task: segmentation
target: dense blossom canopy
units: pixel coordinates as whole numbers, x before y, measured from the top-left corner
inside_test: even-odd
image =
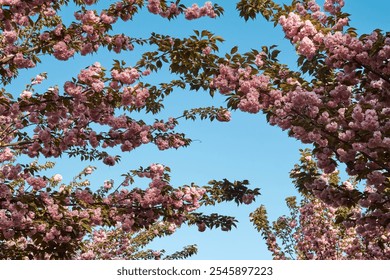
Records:
[[[161,258],[160,252],[135,252],[155,237],[173,233],[183,223],[196,224],[200,231],[216,226],[228,231],[236,223],[234,218],[214,214],[210,216],[195,212],[200,206],[225,201],[249,204],[259,192],[247,188],[248,181],[211,181],[209,186],[200,187],[195,185],[174,188],[169,183],[169,168],[157,163],[124,174],[124,181],[118,187],[107,181],[100,189],[92,188],[84,178],[93,172],[93,167],[87,167],[69,184],[64,184],[61,173],[48,177],[40,174],[42,170],[51,168],[54,164],[21,163],[20,156],[58,158],[64,155],[77,156],[82,160],[100,160],[111,167],[119,161],[120,156],[108,154],[109,148],[117,147],[123,152],[129,152],[147,144],[154,144],[161,150],[188,146],[192,141],[175,130],[180,119],[207,119],[230,122],[231,110],[265,114],[269,123],[288,131],[289,135],[305,143],[313,144],[313,157],[296,167],[291,175],[295,185],[304,197],[299,213],[290,219],[290,227],[295,228],[298,219],[300,226],[295,236],[297,256],[301,258],[360,258],[389,259],[390,216],[390,35],[379,30],[359,37],[349,23],[348,14],[343,13],[344,0],[325,0],[322,8],[313,0],[295,0],[289,5],[282,6],[270,0],[242,0],[237,3],[239,14],[246,20],[255,18],[258,14],[282,28],[286,38],[296,47],[299,71],[292,70],[278,61],[278,51],[274,45],[239,55],[237,46],[224,56],[218,56],[218,43],[224,40],[208,31],[196,31],[194,36],[179,38],[153,33],[148,38],[138,39],[112,32],[117,21],[129,21],[143,6],[151,13],[171,20],[181,15],[190,20],[204,17],[217,18],[224,10],[219,6],[208,1],[202,6],[194,4],[188,8],[179,1],[149,0],[123,0],[109,5],[97,12],[94,6],[97,1],[0,0],[0,73],[3,86],[12,83],[22,69],[37,67],[41,55],[51,55],[61,62],[72,57],[89,55],[103,48],[119,53],[147,44],[157,49],[143,54],[135,65],[129,66],[123,61],[115,61],[109,71],[97,62],[83,69],[71,80],[40,93],[36,88],[48,76],[44,73],[35,76],[20,94],[9,94],[3,87],[0,91],[0,258],[52,258],[108,259],[119,258]],[[187,87],[193,90],[203,89],[213,95],[219,93],[227,97],[227,104],[221,107],[197,108],[183,112],[182,116],[147,123],[133,118],[135,111],[154,115],[162,110],[164,100],[174,89]],[[286,256],[277,249],[277,239],[267,224],[263,207],[252,213],[252,221],[263,233],[270,249],[278,259]],[[148,75],[162,70],[165,63],[176,79],[156,85],[143,82]],[[59,14],[63,5],[75,5],[74,20],[66,25]],[[333,179],[340,163],[346,165],[346,171],[357,184]],[[146,177],[151,181],[146,188],[131,188],[135,177]],[[193,246],[174,256],[179,258],[194,254]]]

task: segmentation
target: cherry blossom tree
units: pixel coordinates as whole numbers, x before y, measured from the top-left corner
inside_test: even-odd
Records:
[[[286,37],[294,46],[297,52],[298,70],[293,70],[278,61],[278,51],[275,46],[267,47],[241,55],[235,53],[238,49],[233,49],[231,55],[226,55],[226,61],[218,65],[219,71],[211,82],[211,86],[228,97],[228,107],[251,113],[265,113],[269,123],[288,131],[289,135],[306,144],[312,144],[314,162],[307,160],[295,169],[291,175],[298,190],[303,196],[303,203],[298,207],[290,198],[287,203],[292,211],[291,220],[278,219],[272,229],[267,222],[265,209],[261,207],[252,214],[252,219],[257,228],[263,233],[275,258],[284,258],[289,255],[299,258],[336,259],[388,259],[390,255],[389,237],[390,229],[390,201],[389,197],[390,183],[390,120],[389,116],[390,94],[390,34],[377,29],[370,34],[357,35],[355,28],[349,26],[349,14],[343,13],[344,0],[325,0],[322,8],[314,1],[292,1],[291,5],[282,6],[272,1],[242,1],[237,4],[240,15],[247,20],[260,14],[267,20],[281,26]],[[349,181],[343,182],[332,177],[340,165],[361,187],[353,187]],[[284,251],[277,245],[279,240],[286,246]],[[295,229],[298,219],[300,227]]]
[[[286,203],[290,211],[289,215],[282,216],[270,224],[265,206],[261,206],[251,214],[251,219],[257,229],[263,237],[274,259],[326,259],[330,260],[341,259],[366,259],[370,260],[381,259],[388,259],[390,250],[389,241],[389,232],[386,228],[378,226],[373,218],[369,218],[375,212],[360,205],[356,205],[352,207],[342,206],[335,207],[328,204],[301,188],[301,201],[297,202],[297,197],[286,197]],[[330,174],[324,173],[318,170],[317,163],[310,150],[301,150],[301,162],[292,170],[290,175],[296,187],[299,188],[301,174],[316,171],[323,180],[332,184],[339,185],[348,190],[358,192],[358,182],[355,175],[342,183],[338,171],[334,171]],[[365,191],[371,192],[372,188],[366,184]]]
[[[111,155],[106,150],[117,147],[125,153],[147,144],[154,144],[161,150],[188,146],[191,141],[184,134],[175,132],[178,119],[200,117],[228,121],[230,116],[224,107],[195,109],[184,112],[182,116],[147,123],[133,118],[134,113],[156,114],[162,110],[164,98],[176,88],[185,88],[186,80],[178,79],[156,85],[143,82],[143,78],[161,69],[162,61],[171,63],[172,73],[180,73],[183,66],[178,64],[197,54],[195,67],[185,71],[192,73],[199,71],[211,50],[217,48],[216,43],[223,40],[206,31],[191,37],[182,39],[153,33],[149,38],[135,39],[123,34],[112,34],[116,22],[130,20],[143,6],[151,13],[170,19],[182,15],[189,20],[205,16],[215,18],[223,12],[222,8],[207,1],[202,8],[195,4],[188,8],[179,2],[128,0],[119,1],[101,8],[99,13],[94,9],[95,1],[0,0],[0,66],[1,82],[4,86],[13,82],[18,76],[21,69],[35,68],[44,56],[53,55],[60,63],[73,57],[89,55],[105,48],[118,54],[146,44],[159,49],[163,54],[146,52],[134,66],[127,66],[125,61],[115,61],[109,71],[97,62],[84,68],[71,80],[59,86],[53,86],[42,92],[36,87],[49,77],[45,73],[35,76],[21,93],[9,93],[3,86],[0,97],[0,259],[117,259],[162,258],[162,252],[142,250],[155,237],[171,234],[183,224],[196,225],[201,232],[208,228],[219,227],[226,232],[236,225],[236,218],[217,214],[205,215],[196,211],[199,207],[226,201],[234,201],[238,204],[252,202],[259,189],[249,190],[247,181],[210,181],[209,185],[201,187],[194,184],[177,187],[170,186],[169,167],[157,163],[125,173],[122,183],[116,185],[107,180],[101,187],[91,186],[89,180],[84,178],[94,172],[94,167],[88,166],[69,183],[65,184],[61,174],[43,175],[43,170],[50,170],[54,166],[54,162],[40,163],[35,159],[42,157],[54,159],[66,155],[86,161],[99,160],[111,167],[120,160],[120,155]],[[61,8],[67,5],[75,6],[74,20],[67,25],[61,17]],[[185,258],[196,252],[196,248],[191,246],[164,258]],[[135,187],[137,177],[149,179],[147,187]],[[28,156],[33,162],[26,162],[20,158]]]

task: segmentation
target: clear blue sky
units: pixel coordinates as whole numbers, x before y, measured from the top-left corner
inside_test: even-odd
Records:
[[[196,227],[178,229],[176,233],[170,237],[157,240],[152,244],[152,249],[166,249],[168,253],[176,251],[189,244],[198,244],[199,252],[193,259],[271,259],[261,237],[249,222],[249,213],[262,204],[266,205],[271,219],[287,213],[284,201],[285,197],[297,194],[287,175],[299,158],[299,149],[303,146],[278,128],[269,126],[261,114],[254,115],[238,112],[234,112],[230,123],[223,123],[204,121],[182,122],[177,131],[184,132],[193,139],[198,139],[190,147],[178,150],[160,151],[154,146],[148,145],[122,156],[122,162],[114,167],[107,167],[95,162],[92,164],[99,168],[91,181],[98,186],[106,179],[120,180],[120,175],[128,170],[158,162],[170,166],[172,170],[172,185],[177,186],[194,182],[200,185],[205,184],[212,179],[249,180],[252,187],[260,187],[262,195],[252,205],[238,207],[232,203],[213,208],[204,209],[204,213],[211,212],[236,216],[240,222],[238,228],[230,232],[215,230],[199,233]],[[241,53],[253,49],[260,49],[262,45],[278,45],[282,51],[280,61],[294,67],[296,58],[295,52],[283,35],[280,28],[273,28],[273,25],[260,18],[254,21],[246,22],[238,16],[235,6],[236,1],[215,1],[225,8],[225,14],[221,18],[186,21],[183,17],[169,22],[143,11],[135,17],[133,22],[122,23],[114,30],[118,33],[123,32],[133,37],[146,36],[153,32],[175,36],[190,36],[194,29],[200,30],[207,29],[227,39],[221,47],[221,52],[228,51],[237,44]],[[77,56],[67,62],[61,63],[49,57],[42,57],[43,63],[35,69],[23,72],[20,78],[7,88],[17,96],[31,77],[41,72],[48,72],[49,78],[43,86],[61,85],[75,75],[83,68],[97,61],[109,69],[113,59],[124,59],[132,66],[139,57],[139,51],[117,54],[105,52],[85,57]],[[351,14],[351,25],[358,28],[358,34],[368,33],[377,28],[390,31],[390,22],[388,13],[390,9],[390,0],[345,0],[346,4],[344,11]],[[166,100],[166,110],[160,117],[179,116],[184,109],[223,104],[224,97],[216,95],[214,99],[201,92],[176,91]],[[58,162],[53,174],[60,173],[68,180],[89,163],[74,158],[70,160],[63,159]],[[168,73],[160,73],[153,78],[156,84],[170,79]],[[196,1],[182,1],[188,5]],[[65,10],[69,17],[74,12]],[[280,3],[287,3],[290,1],[276,1]]]

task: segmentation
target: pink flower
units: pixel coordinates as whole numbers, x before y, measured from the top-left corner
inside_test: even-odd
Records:
[[[245,194],[244,196],[243,194],[242,200],[244,204],[251,204],[253,202],[254,196],[255,195],[249,194]]]
[[[116,162],[114,157],[110,156],[106,156],[108,157],[104,158],[103,163],[105,163],[105,164],[110,166],[114,166]]]
[[[262,67],[264,65],[263,56],[264,55],[266,54],[261,53],[257,55],[256,54],[255,63],[258,67]]]
[[[212,50],[211,47],[208,46],[202,50],[202,53],[206,55],[209,55],[210,54]]]
[[[13,159],[14,155],[10,148],[6,147],[3,151],[0,152],[0,162],[8,161],[12,159]]]
[[[36,65],[30,59],[23,57],[25,56],[21,53],[17,53],[14,58],[13,61],[15,63],[16,67],[21,69],[22,68],[32,68]]]
[[[168,231],[172,232],[171,233],[175,232],[177,227],[176,225],[177,224],[171,223],[168,228]]]
[[[41,84],[44,79],[45,81],[45,77],[41,75],[37,75],[31,83],[32,85]]]
[[[304,37],[300,42],[298,49],[298,52],[303,55],[307,57],[308,59],[312,59],[314,56],[316,52],[316,48],[312,40],[307,37]]]
[[[198,229],[198,231],[203,232],[206,230],[206,226],[205,223],[201,222],[203,223],[197,223]]]
[[[162,11],[161,7],[160,0],[148,0],[148,4],[147,7],[149,11],[150,12],[154,14],[158,14]]]
[[[97,1],[95,0],[84,0],[83,2],[88,5],[91,5],[95,3]]]
[[[226,110],[221,110],[223,111],[219,111],[217,115],[216,119],[221,122],[229,122],[231,119],[231,115],[230,111]]]
[[[4,36],[3,42],[4,41],[9,44],[13,44],[17,39],[17,33],[14,31],[3,31],[2,35]]]
[[[155,141],[156,144],[159,150],[164,150],[169,148],[170,147],[169,144],[168,140],[165,139],[161,137],[158,137]]]
[[[292,12],[289,12],[287,19],[284,15],[279,18],[279,22],[281,25],[282,26],[287,38],[291,39],[297,34],[299,29],[302,25],[303,24],[300,16]]]
[[[53,46],[53,50],[54,50],[53,54],[57,59],[62,60],[67,60],[74,55],[75,51],[76,50],[70,49],[69,49],[67,45],[64,41],[60,41]]]
[[[152,253],[155,259],[155,260],[159,260],[161,257],[161,252],[159,251],[153,251]]]
[[[28,91],[25,90],[25,92],[24,90],[20,96],[22,99],[28,99],[32,97],[32,92]]]
[[[188,21],[189,20],[197,19],[204,16],[208,16],[211,18],[215,18],[216,16],[213,6],[211,2],[206,2],[203,7],[200,8],[197,4],[193,4],[192,6],[187,8],[185,11],[185,17]]]
[[[117,19],[113,17],[108,15],[104,12],[103,11],[100,17],[100,18],[102,21],[103,22],[107,24],[110,24],[115,22],[116,20]]]
[[[57,174],[53,176],[53,181],[58,182],[62,181],[63,177],[59,174]]]
[[[112,188],[113,186],[111,182],[112,181],[104,181],[104,187],[103,185],[104,189],[108,190]]]

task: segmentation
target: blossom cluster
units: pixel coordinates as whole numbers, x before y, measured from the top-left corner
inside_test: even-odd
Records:
[[[175,3],[171,3],[169,7],[164,10],[162,6],[161,5],[161,1],[157,0],[148,0],[148,3],[147,7],[150,13],[157,14],[165,18],[172,16],[176,16],[180,14],[181,13],[179,9]]]
[[[219,75],[213,79],[212,83],[212,87],[218,88],[221,94],[228,94],[233,91],[237,91],[240,96],[239,102],[237,106],[241,111],[252,113],[257,113],[264,108],[259,101],[262,91],[267,92],[270,78],[265,75],[251,75],[252,70],[250,67],[235,69],[229,66],[225,65],[220,65],[219,70]]]
[[[390,39],[377,31],[361,38],[340,31],[325,28],[331,20],[326,17],[321,26],[312,13],[320,11],[314,1],[309,1],[305,7],[300,4],[295,7],[298,11],[279,16],[278,22],[283,26],[286,36],[298,45],[298,51],[309,64],[316,53],[325,56],[318,69],[325,67],[334,70],[333,82],[327,82],[328,75],[319,70],[313,73],[313,81],[308,81],[266,55],[257,55],[254,64],[270,64],[273,68],[265,69],[263,73],[258,73],[253,66],[242,66],[227,62],[220,65],[218,71],[212,82],[212,87],[218,89],[220,93],[236,99],[232,106],[246,112],[255,113],[262,111],[268,115],[270,124],[289,130],[289,135],[294,137],[305,143],[313,143],[316,148],[315,155],[318,160],[318,167],[331,174],[335,169],[337,164],[334,158],[346,164],[348,174],[354,176],[365,172],[367,180],[380,190],[384,190],[390,167],[388,160],[390,139],[388,129],[390,125],[387,98],[390,87]],[[307,53],[299,51],[299,47],[306,50],[305,38],[316,41],[316,47]],[[326,11],[335,12],[330,6],[342,7],[344,1],[326,1]],[[374,53],[370,51],[375,43],[379,47]]]
[[[216,14],[214,10],[211,2],[206,2],[203,7],[199,7],[197,4],[194,4],[190,7],[185,10],[185,18],[189,20],[191,20],[199,18],[205,16],[207,16],[211,18],[215,18],[216,16]]]
[[[175,3],[171,3],[169,7],[165,7],[161,5],[161,1],[157,0],[148,0],[148,4],[147,7],[149,11],[154,14],[157,14],[165,18],[174,17],[184,12],[186,19],[190,20],[197,19],[202,17],[207,16],[214,19],[217,15],[211,2],[205,2],[204,6],[200,7],[196,3],[189,7],[183,10],[178,7]]]
[[[274,226],[280,229],[276,232],[288,231],[291,244],[294,248],[294,258],[298,259],[313,260],[334,260],[351,259],[360,260],[368,259],[372,260],[377,259],[387,259],[390,253],[390,249],[388,245],[389,232],[378,229],[375,225],[367,225],[363,228],[357,227],[346,227],[342,224],[336,224],[337,212],[337,208],[330,207],[317,199],[311,198],[304,201],[298,210],[298,217],[279,217]],[[284,259],[288,258],[285,251],[278,245],[278,241],[274,233],[269,232],[266,236],[268,249],[273,253],[274,259]],[[362,214],[359,208],[354,208],[350,213],[355,217],[361,216]]]
[[[384,195],[379,193],[373,186],[366,185],[363,193],[359,193],[356,180],[352,178],[346,181],[342,182],[337,172],[330,174],[321,173],[315,165],[315,158],[310,155],[310,150],[302,151],[301,164],[296,166],[292,171],[290,176],[293,180],[302,196],[301,202],[298,204],[295,197],[286,198],[287,205],[290,210],[290,215],[280,217],[270,225],[264,208],[259,208],[252,215],[252,220],[261,232],[274,259],[326,259],[330,260],[341,259],[388,259],[390,255],[389,233],[388,214],[382,209],[375,209],[374,203],[379,202],[387,208]],[[352,204],[354,197],[360,197],[358,204]],[[308,177],[310,171],[312,178]]]
[[[56,187],[63,179],[61,175],[57,174],[50,180],[42,177],[27,175],[19,169],[16,179],[25,180],[27,186],[21,185],[13,193],[5,182],[0,184],[1,209],[0,214],[0,237],[3,242],[0,258],[26,258],[30,257],[39,259],[64,258],[75,258],[78,249],[84,241],[84,237],[92,227],[113,227],[124,232],[135,232],[142,228],[146,229],[151,225],[157,222],[163,217],[171,221],[165,228],[172,234],[186,219],[186,214],[195,210],[200,206],[199,201],[205,193],[205,188],[187,187],[173,189],[167,180],[166,168],[160,164],[153,164],[135,175],[151,179],[149,187],[144,190],[136,188],[129,190],[125,188],[114,190],[112,184],[105,182],[101,194],[92,191],[89,187],[82,183],[74,182],[69,185],[62,185],[54,192],[50,190]],[[92,252],[87,250],[78,257],[85,259],[91,258],[98,251]],[[103,241],[105,235],[102,231],[96,230],[94,238],[99,242]],[[91,173],[91,168],[87,168],[82,174],[87,175]],[[71,205],[80,205],[76,209]],[[29,186],[33,187],[31,191],[28,191]],[[28,245],[29,249],[23,253]],[[109,235],[115,234],[114,230]],[[29,251],[32,255],[26,255]]]
[[[38,56],[42,53],[50,53],[59,60],[67,60],[78,53],[84,56],[98,51],[102,46],[117,53],[133,49],[137,40],[123,34],[113,34],[109,32],[119,20],[126,21],[131,20],[133,16],[144,4],[137,1],[119,1],[100,11],[87,9],[97,1],[77,1],[77,5],[82,5],[82,9],[73,13],[76,21],[67,26],[57,14],[61,6],[52,1],[2,1],[0,11],[0,27],[3,32],[0,35],[0,46],[2,50],[0,57],[0,72],[3,81],[8,81],[17,76],[19,68],[34,68],[39,60]],[[206,2],[204,6],[200,8],[195,4],[187,9],[181,3],[180,7],[172,2],[168,8],[165,3],[161,6],[161,1],[149,0],[147,6],[148,10],[152,13],[170,18],[178,15],[184,11],[187,19],[199,18],[204,16],[217,17],[211,2]],[[36,23],[35,20],[37,15],[41,15]],[[34,34],[34,40],[30,40],[31,34]]]
[[[76,259],[117,258],[124,257],[122,248],[131,244],[130,235],[139,232],[148,231],[163,221],[164,225],[154,230],[171,234],[184,223],[200,223],[208,217],[190,216],[207,198],[206,189],[195,185],[173,188],[169,183],[168,168],[160,164],[153,164],[148,168],[128,174],[119,186],[115,186],[113,181],[107,179],[97,191],[85,177],[95,169],[89,166],[69,182],[61,174],[47,175],[41,173],[54,165],[49,162],[40,166],[37,162],[20,164],[20,156],[33,158],[58,158],[66,154],[71,157],[78,156],[82,160],[98,160],[111,167],[119,161],[119,156],[109,154],[110,148],[118,148],[123,152],[129,152],[143,145],[153,143],[161,150],[186,146],[191,142],[182,134],[174,131],[178,119],[156,120],[150,123],[134,119],[135,112],[157,113],[161,110],[164,97],[170,93],[174,87],[184,87],[185,83],[178,80],[154,86],[143,81],[144,77],[161,68],[153,56],[146,54],[133,66],[125,66],[125,61],[115,61],[109,72],[97,62],[84,68],[72,79],[59,86],[53,86],[40,93],[43,87],[36,87],[47,78],[46,74],[36,75],[21,93],[7,94],[3,90],[0,99],[0,259]],[[74,1],[78,9],[69,23],[61,18],[61,7],[72,1],[12,1],[2,0],[0,4],[0,74],[2,84],[11,83],[19,74],[18,69],[35,67],[45,55],[51,55],[61,62],[80,55],[86,56],[105,48],[116,53],[133,50],[134,45],[152,44],[162,50],[165,42],[169,41],[169,49],[161,59],[176,60],[170,55],[177,47],[180,55],[188,43],[176,44],[181,40],[156,34],[147,39],[136,39],[124,34],[116,34],[110,31],[119,20],[128,21],[145,5],[151,13],[171,19],[182,13],[187,20],[207,16],[213,18],[222,13],[222,8],[207,1],[202,8],[195,4],[187,8],[178,1],[169,6],[166,1],[117,1],[95,10],[92,6],[97,0]],[[215,42],[222,40],[203,32],[208,40],[193,40],[203,52],[202,59],[212,58],[211,51],[215,50]],[[213,227],[214,222],[229,230],[235,219],[212,216],[202,228]],[[236,202],[250,204],[258,192],[248,192],[245,187]],[[150,182],[145,188],[131,188],[136,176],[149,178]],[[220,109],[211,116],[221,121],[229,121],[231,116],[228,110]],[[218,191],[221,201],[233,200],[237,194],[225,194]],[[148,254],[157,259],[161,257],[161,252],[155,251]],[[123,245],[115,242],[123,233]],[[99,249],[108,246],[106,251]]]

